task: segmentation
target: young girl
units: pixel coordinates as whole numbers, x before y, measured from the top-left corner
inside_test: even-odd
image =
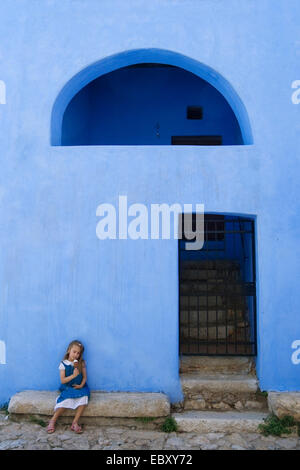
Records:
[[[78,425],[78,421],[84,410],[87,405],[90,392],[86,381],[87,379],[86,366],[82,356],[84,351],[84,346],[78,340],[70,342],[63,360],[59,365],[61,385],[60,389],[61,393],[56,401],[55,412],[49,423],[47,430],[48,433],[53,433],[55,430],[55,424],[57,419],[63,412],[66,408],[77,409],[75,416],[70,429],[78,433],[82,433],[82,428]]]

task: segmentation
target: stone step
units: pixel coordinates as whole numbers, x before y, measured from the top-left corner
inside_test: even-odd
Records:
[[[211,310],[216,310],[216,308],[226,311],[230,314],[234,315],[234,313],[240,310],[245,311],[247,303],[246,305],[245,297],[241,295],[231,295],[225,296],[225,293],[223,296],[217,295],[209,295],[207,296],[202,293],[188,292],[190,293],[180,293],[180,304],[181,308],[186,309],[194,309],[202,311]]]
[[[87,407],[84,411],[82,417],[88,417],[95,418],[99,417],[120,418],[149,418],[164,417],[170,415],[170,403],[167,395],[160,393],[126,392],[113,392],[91,391],[89,403]],[[55,391],[42,391],[26,390],[13,395],[9,403],[8,411],[12,416],[21,415],[35,415],[52,416],[56,400],[59,392]],[[64,416],[74,416],[74,410],[65,410]]]
[[[182,308],[180,311],[180,325],[183,326],[186,322],[186,327],[190,326],[193,327],[201,327],[212,326],[217,324],[221,325],[240,325],[240,327],[247,326],[244,325],[245,321],[245,312],[238,310],[237,311],[216,309],[210,308],[206,310],[192,310],[194,309],[187,310]]]
[[[217,312],[216,315],[207,316],[208,318],[202,316],[198,319],[195,319],[190,313],[190,317],[187,315],[181,317],[180,327],[186,329],[199,329],[203,328],[207,329],[219,327],[233,327],[242,329],[249,327],[249,322],[245,321],[242,317],[238,319],[239,318],[233,319],[235,318],[228,319],[222,315],[219,316],[219,312]]]
[[[185,337],[184,339],[180,338],[180,355],[204,355],[219,356],[230,355],[231,357],[250,356],[255,353],[253,344],[245,342],[245,340],[241,341],[235,341],[235,337],[216,341],[214,340],[210,341],[189,340]]]
[[[199,373],[180,374],[180,378],[184,397],[183,408],[186,410],[232,410],[261,409],[267,406],[265,398],[259,395],[258,382],[255,376],[245,375],[234,375],[230,376],[220,374],[206,375]]]
[[[197,269],[185,269],[181,271],[180,278],[180,282],[189,281],[199,281],[221,283],[225,283],[227,280],[229,284],[240,280],[240,273],[236,270],[233,271],[221,269],[217,270]]]
[[[212,305],[224,305],[230,301],[233,305],[236,303],[245,305],[245,289],[243,286],[235,284],[231,286],[220,284],[217,286],[211,283],[201,284],[193,281],[188,283],[180,283],[180,296],[183,298],[189,296],[194,296],[199,298],[199,302],[201,301],[203,306],[204,305],[212,301]]]
[[[228,292],[224,288],[222,292],[217,292],[213,290],[210,291],[198,289],[189,289],[184,287],[183,289],[180,289],[180,299],[181,303],[187,300],[191,303],[192,302],[194,307],[212,307],[233,308],[237,305],[238,306],[245,306],[245,297],[242,293],[238,294]],[[233,305],[231,306],[227,305],[229,301]],[[189,306],[188,302],[185,303]]]
[[[244,375],[234,375],[230,376],[216,373],[210,375],[198,372],[192,373],[184,373],[180,375],[181,383],[184,391],[189,392],[201,392],[205,390],[213,392],[225,392],[234,393],[238,392],[243,393],[256,393],[258,386],[258,382],[256,376]]]
[[[194,326],[185,327],[181,324],[180,330],[181,334],[180,339],[181,342],[190,341],[200,341],[204,340],[213,341],[226,340],[230,340],[244,341],[249,342],[250,338],[250,332],[247,324],[238,323],[237,326],[231,325],[230,324],[226,325],[218,323],[212,323],[207,327],[192,327]]]
[[[240,265],[239,261],[235,260],[221,259],[219,260],[182,260],[181,263],[181,267],[184,269],[200,269],[198,268],[207,269],[214,269],[218,268],[225,269],[227,268],[232,269],[240,269]]]
[[[253,357],[247,356],[243,357],[217,356],[219,357],[207,356],[198,356],[182,355],[180,358],[180,373],[199,372],[209,375],[216,373],[227,375],[243,375],[247,374],[254,375],[255,362]]]
[[[181,432],[208,433],[223,432],[227,433],[240,432],[257,432],[259,424],[263,424],[264,420],[268,415],[268,411],[262,412],[249,412],[251,411],[244,412],[230,411],[224,412],[202,411],[186,411],[182,413],[173,413],[172,416],[175,420],[178,426],[178,431]]]

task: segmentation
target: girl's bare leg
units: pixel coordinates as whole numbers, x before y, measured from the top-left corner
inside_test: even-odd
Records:
[[[64,412],[65,408],[58,408],[55,412],[52,418],[51,417],[51,421],[55,423],[59,416]]]
[[[73,418],[73,423],[71,424],[78,424],[78,421],[83,412],[87,405],[82,405],[78,407],[76,411],[74,419]]]

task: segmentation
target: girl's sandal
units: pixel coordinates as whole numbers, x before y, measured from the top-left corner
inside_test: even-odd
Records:
[[[50,420],[48,425],[47,430],[48,433],[52,433],[55,432],[55,422],[51,420]]]
[[[73,423],[71,426],[71,430],[79,434],[83,432],[81,426],[80,427],[77,423]]]

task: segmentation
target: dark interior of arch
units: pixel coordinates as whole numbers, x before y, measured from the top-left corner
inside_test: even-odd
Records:
[[[63,117],[62,130],[62,145],[67,146],[92,145],[242,145],[243,141],[239,124],[233,111],[221,93],[207,82],[194,74],[178,67],[148,63],[121,68],[95,79],[79,91],[68,104]]]

